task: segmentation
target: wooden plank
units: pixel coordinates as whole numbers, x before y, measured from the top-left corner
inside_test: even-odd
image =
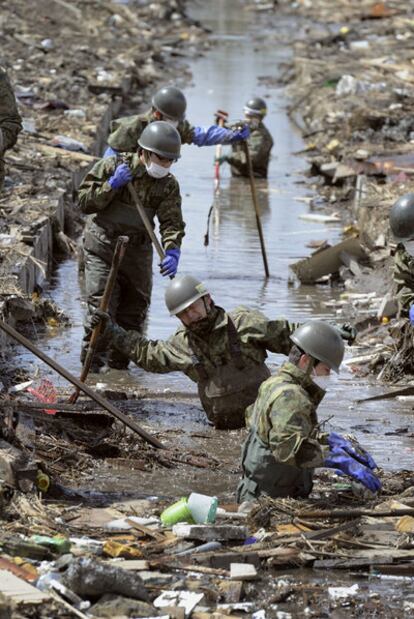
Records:
[[[49,595],[39,590],[7,570],[0,570],[0,591],[5,597],[13,602],[20,603],[42,603],[50,599]]]
[[[121,561],[114,559],[109,560],[104,562],[114,567],[118,567],[130,571],[142,571],[149,570],[150,568],[149,562],[145,560],[134,559]]]

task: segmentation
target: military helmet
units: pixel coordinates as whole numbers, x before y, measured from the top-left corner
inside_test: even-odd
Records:
[[[264,118],[267,112],[267,107],[266,103],[263,98],[257,97],[249,99],[246,103],[244,107],[244,113],[247,115],[259,116],[262,118]]]
[[[295,330],[290,339],[303,351],[315,359],[327,365],[337,373],[339,373],[339,368],[344,356],[344,344],[341,336],[338,330],[334,326],[319,320],[312,320],[305,323]]]
[[[184,118],[187,104],[186,99],[182,91],[176,87],[172,86],[168,86],[162,88],[156,92],[152,99],[152,105],[168,119],[181,121]]]
[[[138,145],[142,148],[151,152],[153,152],[162,157],[173,160],[180,158],[181,139],[180,135],[176,129],[168,123],[164,121],[154,121],[145,127],[138,140]]]
[[[407,193],[398,199],[391,208],[389,216],[390,227],[395,238],[400,241],[409,240],[414,238],[414,193]]]
[[[181,312],[187,308],[193,303],[204,296],[209,294],[209,292],[203,283],[196,278],[190,275],[183,275],[174,278],[165,290],[165,303],[171,315],[175,315]]]

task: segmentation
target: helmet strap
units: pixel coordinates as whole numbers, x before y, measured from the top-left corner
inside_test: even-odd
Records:
[[[305,373],[307,377],[310,377],[315,366],[317,365],[318,361],[312,357],[309,356],[309,361],[305,369]]]
[[[214,307],[214,303],[212,299],[211,300],[210,308],[207,304],[206,301],[206,296],[208,295],[204,295],[202,298],[205,310],[207,315],[211,312]]]

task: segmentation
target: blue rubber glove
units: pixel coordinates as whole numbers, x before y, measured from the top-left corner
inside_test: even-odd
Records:
[[[410,306],[409,313],[409,318],[411,325],[413,325],[414,327],[414,304]]]
[[[111,146],[108,145],[104,152],[103,157],[104,158],[111,157],[109,156],[114,156],[118,155],[118,151],[114,150]]]
[[[112,189],[116,190],[121,188],[130,182],[133,178],[132,173],[130,169],[127,164],[123,163],[116,167],[114,174],[109,178],[108,182]]]
[[[372,492],[378,492],[381,488],[381,483],[377,476],[368,468],[364,466],[341,449],[337,449],[334,451],[330,452],[324,462],[324,466],[331,468],[338,469],[363,485]]]
[[[328,436],[327,439],[330,449],[333,452],[337,451],[341,449],[363,465],[371,469],[377,468],[377,465],[371,455],[366,451],[356,442],[353,445],[352,441],[348,440],[344,437],[332,431]]]
[[[169,249],[165,251],[166,255],[160,265],[160,269],[163,276],[170,276],[174,277],[176,274],[178,269],[178,265],[180,257],[180,249]]]

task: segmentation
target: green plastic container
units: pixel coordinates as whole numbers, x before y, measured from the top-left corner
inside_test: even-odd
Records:
[[[194,523],[191,512],[188,506],[188,501],[186,497],[182,497],[181,499],[172,505],[167,508],[162,512],[160,517],[161,521],[164,526],[171,526],[180,522]]]
[[[32,535],[29,540],[47,548],[52,552],[58,554],[64,554],[69,552],[71,547],[71,543],[67,538],[60,536],[56,536],[52,537],[40,535]]]

